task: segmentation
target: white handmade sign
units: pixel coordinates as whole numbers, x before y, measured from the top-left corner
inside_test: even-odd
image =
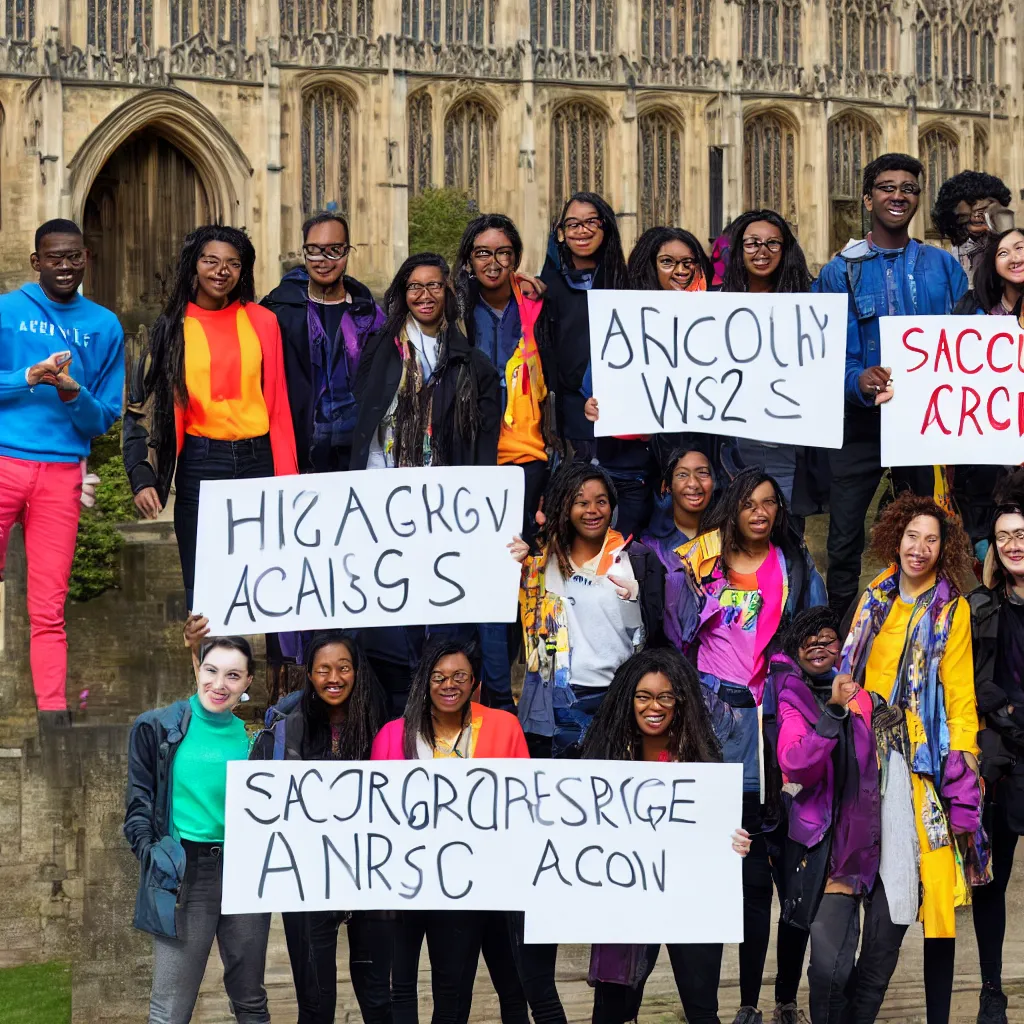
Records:
[[[209,618],[212,635],[247,634],[315,628],[515,621],[521,570],[506,548],[522,526],[524,481],[522,469],[513,466],[392,469],[201,483],[193,609]]]
[[[529,942],[734,942],[742,940],[741,858],[731,849],[731,834],[741,821],[742,765],[644,763],[612,761],[488,760],[325,762],[259,761],[228,763],[222,912],[402,909],[524,910]]]
[[[1015,465],[1024,460],[1024,331],[1012,316],[904,316],[880,318],[881,364],[892,369],[894,397],[881,408],[881,460],[883,465],[976,464]]]
[[[699,293],[595,290],[588,293],[593,391],[601,413],[594,432],[600,436],[686,431],[736,436],[774,443],[841,448],[843,428],[843,386],[846,347],[847,297],[841,294],[798,294]]]

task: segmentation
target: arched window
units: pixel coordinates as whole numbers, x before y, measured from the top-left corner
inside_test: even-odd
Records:
[[[415,195],[432,185],[432,102],[430,94],[424,89],[409,97],[407,113],[408,133],[408,153],[407,157],[408,185],[410,192]]]
[[[202,32],[211,41],[227,41],[244,48],[246,43],[246,23],[249,0],[170,0],[171,20],[171,45],[183,42]]]
[[[643,56],[656,60],[667,61],[686,55],[707,56],[709,48],[709,30],[714,0],[643,0],[641,12],[641,52]]]
[[[943,182],[960,171],[959,144],[955,137],[938,128],[929,128],[921,134],[919,144],[919,158],[924,166],[924,189],[920,198],[919,210],[924,218],[926,235],[935,238],[937,234],[932,224],[930,213],[936,195]]]
[[[552,117],[550,154],[552,163],[550,181],[551,216],[558,216],[565,201],[573,192],[584,190],[603,193],[607,127],[603,115],[585,103],[571,102],[557,108]]]
[[[345,94],[327,85],[319,86],[304,93],[302,107],[301,149],[303,202],[303,215],[307,216],[325,209],[328,203],[335,202],[339,211],[351,215],[350,196],[353,110]]]
[[[374,0],[279,0],[280,22],[281,35],[293,36],[303,39],[315,32],[336,31],[343,35],[373,37]]]
[[[663,225],[678,226],[682,225],[682,183],[683,133],[674,119],[666,111],[655,110],[638,117],[638,162],[640,170],[640,215],[639,228],[641,232],[651,227]]]
[[[799,63],[800,0],[744,0],[742,45],[744,56],[749,59],[794,65]]]
[[[3,22],[3,30],[0,36],[17,41],[29,41],[33,39],[35,34],[35,14],[36,0],[7,0],[0,10],[0,18]]]
[[[614,45],[614,31],[615,9],[614,0],[529,0],[530,8],[531,42],[539,49],[555,48],[570,49],[585,52],[610,52]]]
[[[951,5],[939,0],[917,0],[916,25],[916,73],[919,84],[934,82],[950,82],[955,89],[976,83],[989,84],[996,82],[996,41],[998,33],[999,0],[967,0]]]
[[[495,0],[401,0],[401,34],[409,38],[437,43],[465,43],[476,46],[494,45]]]
[[[886,0],[834,0],[829,7],[830,35],[830,61],[837,76],[841,78],[848,73],[888,70],[891,51],[892,26],[891,9]]]
[[[744,127],[744,199],[747,209],[764,208],[773,209],[792,222],[796,222],[796,133],[788,122],[774,114],[767,113],[749,118]]]
[[[494,193],[496,165],[498,161],[497,118],[479,101],[467,100],[457,105],[446,115],[444,126],[445,186],[457,188],[467,192],[474,198],[481,209],[489,205]]]
[[[136,43],[146,47],[153,39],[153,2],[148,0],[144,3],[133,0],[88,0],[87,11],[87,44],[109,53],[121,53],[130,48]]]
[[[849,239],[863,237],[867,230],[866,215],[862,200],[863,168],[878,155],[880,147],[880,134],[873,122],[855,113],[847,112],[832,120],[828,126],[828,161],[830,208],[830,253],[840,250]]]
[[[975,127],[974,132],[974,154],[973,167],[978,170],[987,168],[988,158],[989,142],[988,133],[983,129],[979,127]]]

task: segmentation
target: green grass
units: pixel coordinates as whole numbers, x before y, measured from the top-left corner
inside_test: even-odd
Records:
[[[72,1009],[72,978],[70,965],[61,961],[42,964],[0,969],[0,1018],[7,1024],[70,1024]]]

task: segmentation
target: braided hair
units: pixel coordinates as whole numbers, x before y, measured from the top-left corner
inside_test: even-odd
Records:
[[[185,237],[179,256],[171,291],[164,308],[150,332],[145,387],[146,394],[152,394],[154,402],[154,433],[174,426],[175,406],[184,404],[188,398],[185,378],[184,323],[188,304],[195,300],[198,286],[197,266],[206,246],[214,242],[226,243],[236,250],[242,265],[238,283],[228,297],[229,302],[239,301],[244,304],[255,301],[254,269],[256,257],[255,249],[245,230],[221,225],[205,225],[197,228]],[[157,447],[171,439],[154,436],[153,443]]]
[[[812,281],[803,251],[786,220],[774,210],[763,209],[749,211],[743,214],[733,222],[730,235],[730,257],[723,277],[722,292],[749,292],[749,276],[743,257],[743,237],[747,227],[756,222],[763,221],[769,223],[780,232],[783,244],[781,259],[772,279],[772,290],[777,293],[797,293],[810,291]]]
[[[643,232],[635,244],[629,258],[627,266],[628,287],[639,290],[661,291],[656,264],[658,254],[663,246],[669,242],[675,241],[685,245],[690,249],[698,263],[696,271],[703,275],[706,284],[710,287],[714,274],[714,269],[701,243],[689,231],[672,227],[654,227]]]
[[[840,623],[838,615],[827,605],[809,607],[796,615],[781,636],[781,645],[783,652],[795,662],[799,662],[799,651],[808,637],[817,636],[823,629],[830,628],[840,635]]]
[[[577,496],[586,482],[594,480],[601,482],[607,490],[610,507],[613,514],[617,503],[617,495],[611,479],[601,467],[591,463],[565,463],[552,476],[544,496],[544,513],[547,520],[538,533],[537,541],[540,546],[547,546],[556,559],[563,578],[568,579],[572,574],[570,554],[576,532],[571,520],[571,511]]]
[[[632,656],[617,669],[606,694],[584,738],[582,756],[588,759],[613,760],[637,760],[642,758],[642,735],[636,721],[634,694],[645,676],[655,673],[665,676],[671,684],[676,703],[669,731],[668,754],[674,762],[722,762],[722,752],[703,699],[697,673],[693,666],[673,647],[649,648]]]

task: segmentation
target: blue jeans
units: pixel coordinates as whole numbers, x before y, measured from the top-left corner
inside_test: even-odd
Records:
[[[508,644],[508,623],[491,623],[477,625],[480,643],[482,662],[482,680],[484,703],[488,706],[515,713],[515,703],[512,692],[511,668]]]
[[[561,689],[556,692],[554,712],[555,723],[551,755],[556,758],[565,754],[572,748],[581,746],[588,728],[607,692],[607,688],[584,687],[569,685],[568,702],[560,703]]]

